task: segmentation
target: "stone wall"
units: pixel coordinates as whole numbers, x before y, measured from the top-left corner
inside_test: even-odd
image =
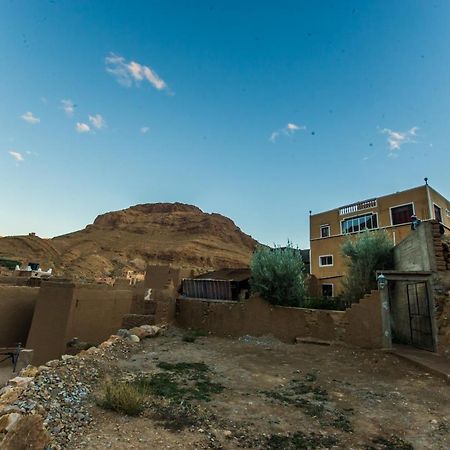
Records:
[[[346,311],[335,311],[273,306],[256,296],[242,302],[222,301],[213,301],[184,298],[177,299],[177,309],[176,320],[180,327],[204,330],[218,336],[240,336],[247,335],[260,336],[270,334],[285,342],[293,342],[297,338],[310,338],[329,341],[339,341],[366,348],[378,348],[382,347],[381,310],[378,293],[376,290]]]
[[[39,288],[35,288],[18,286],[8,286],[0,285],[0,347],[7,347],[20,341],[23,346],[26,342],[39,290]]]

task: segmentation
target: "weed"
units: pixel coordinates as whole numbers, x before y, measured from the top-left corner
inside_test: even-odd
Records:
[[[276,390],[270,391],[263,391],[262,393],[278,402],[295,406],[302,409],[306,415],[319,419],[321,424],[327,426],[332,426],[346,432],[352,431],[351,424],[344,411],[337,408],[330,402],[328,392],[316,384],[312,384],[318,379],[316,373],[308,373],[303,380],[292,380],[285,386],[283,386]]]
[[[148,377],[141,377],[134,381],[134,385],[138,391],[145,395],[154,395],[159,397],[163,397],[169,400],[177,402],[181,401],[186,396],[187,392],[186,388],[181,388],[172,375],[165,373],[158,373]]]
[[[105,409],[108,409],[128,415],[132,416],[139,415],[144,410],[145,404],[145,399],[143,395],[133,384],[122,382],[114,384],[108,380],[105,384],[102,397],[98,402],[99,406]]]
[[[313,372],[309,373],[308,372],[305,376],[305,381],[309,382],[313,382],[317,381],[317,374]]]
[[[286,436],[282,435],[272,435],[268,438],[264,448],[268,450],[304,450],[320,448],[329,448],[337,444],[337,439],[331,436],[313,433],[307,434],[299,431]]]
[[[194,378],[199,377],[203,374],[206,374],[209,370],[208,366],[204,362],[194,363],[182,362],[178,363],[158,362],[158,367],[164,370],[172,372],[178,374],[183,375],[187,375]]]
[[[376,445],[375,447],[371,446],[367,446],[365,450],[413,450],[413,445],[396,436],[392,436],[388,438],[379,436],[373,439],[372,438],[372,443]]]
[[[157,421],[165,428],[171,431],[179,431],[192,426],[200,424],[199,414],[194,406],[188,403],[173,404],[169,402],[167,405],[157,404],[152,405],[152,410],[153,412],[152,417]]]
[[[199,337],[207,336],[207,332],[206,332],[202,330],[188,330],[184,336],[183,336],[182,340],[185,342],[193,343]]]

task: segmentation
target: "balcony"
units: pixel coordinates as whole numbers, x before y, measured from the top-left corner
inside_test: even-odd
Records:
[[[339,208],[339,215],[345,215],[365,210],[371,208],[377,207],[377,200],[375,199],[371,199],[367,200],[358,202],[348,205]]]

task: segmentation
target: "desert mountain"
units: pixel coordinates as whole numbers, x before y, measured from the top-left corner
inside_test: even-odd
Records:
[[[243,232],[228,218],[216,213],[205,213],[195,206],[178,203],[158,203],[154,204],[141,204],[122,210],[99,215],[93,223],[82,230],[49,239],[42,239],[32,236],[16,236],[0,238],[0,258],[16,259],[25,263],[29,261],[39,262],[43,268],[52,267],[58,275],[73,275],[77,278],[91,278],[108,275],[121,276],[125,269],[144,271],[147,263],[170,263],[197,272],[228,267],[247,267],[257,242]]]

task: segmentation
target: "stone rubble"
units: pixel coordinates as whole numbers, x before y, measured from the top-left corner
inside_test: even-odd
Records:
[[[17,450],[24,447],[30,450],[40,450],[44,448],[59,449],[70,448],[70,440],[85,426],[93,422],[85,402],[101,376],[102,364],[117,360],[119,356],[130,352],[130,349],[141,339],[135,334],[118,330],[122,336],[114,335],[100,345],[81,352],[77,356],[63,355],[60,360],[53,360],[37,368],[30,366],[22,370],[20,376],[11,379],[8,384],[0,390],[0,450]],[[144,326],[142,330],[132,330],[144,337],[153,337],[160,333],[161,328],[153,326],[151,330]],[[29,436],[27,443],[21,438],[21,447],[14,443],[13,436],[18,436],[19,432],[24,436]],[[28,425],[34,428],[28,433],[26,429]]]

